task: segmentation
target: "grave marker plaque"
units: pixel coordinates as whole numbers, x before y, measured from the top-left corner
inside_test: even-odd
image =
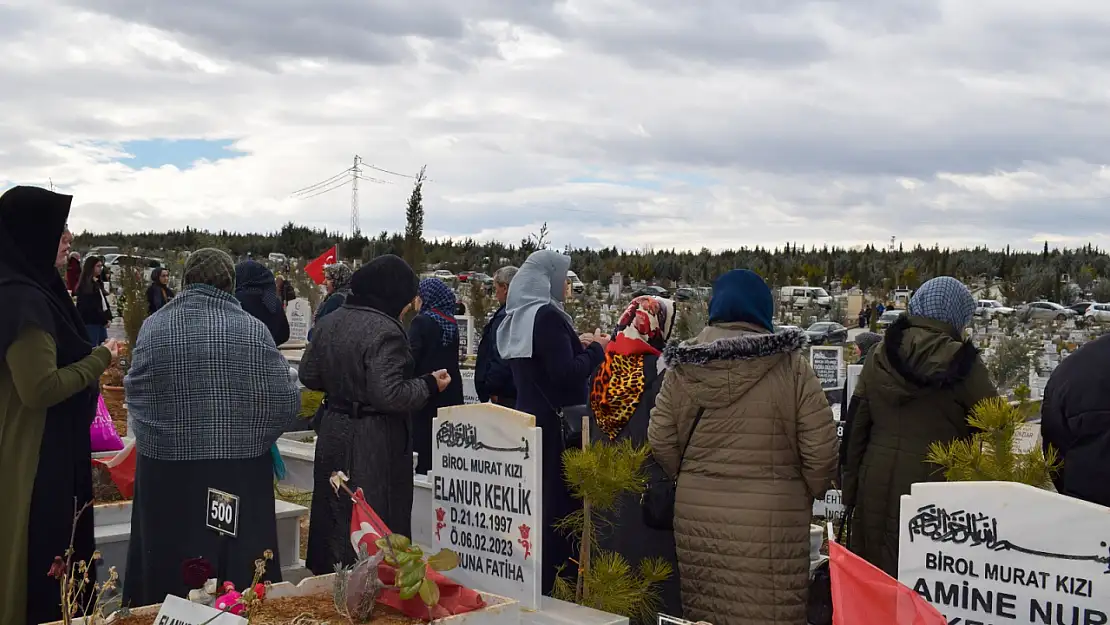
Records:
[[[843,352],[841,347],[835,346],[813,346],[810,351],[810,363],[820,381],[823,390],[832,390],[840,387],[840,375],[843,365]]]
[[[486,404],[441,408],[433,422],[432,478],[433,488],[433,551],[448,548],[459,554],[459,568],[445,573],[462,584],[518,600],[525,608],[540,608],[542,548],[541,429],[535,426],[535,417],[493,404]]]
[[[1039,625],[1110,623],[1110,529],[1108,508],[1017,483],[1001,482],[963,482],[955,483],[917,483],[901,498],[898,579],[939,609],[951,623]]]

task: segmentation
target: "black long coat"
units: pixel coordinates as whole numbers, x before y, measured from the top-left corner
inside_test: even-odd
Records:
[[[415,375],[429,374],[437,370],[445,369],[451,377],[451,383],[430,402],[412,415],[412,424],[413,450],[418,453],[417,473],[426,474],[431,467],[431,459],[432,421],[435,417],[439,408],[464,404],[464,399],[459,362],[459,341],[458,336],[447,345],[443,344],[441,329],[435,321],[423,315],[417,315],[413,319],[408,332],[409,340],[415,363],[414,368]]]
[[[317,575],[333,573],[335,563],[352,564],[356,555],[350,541],[349,527],[352,505],[349,497],[336,496],[328,481],[333,471],[343,471],[350,479],[351,490],[362,487],[367,501],[392,531],[411,537],[411,514],[413,495],[410,413],[423,408],[438,390],[432,376],[413,376],[414,361],[406,334],[399,321],[371,308],[347,304],[318,321],[314,340],[308,345],[299,367],[299,380],[309,389],[326,392],[328,405],[321,411],[314,463],[314,487],[306,566]],[[357,401],[364,408],[358,419],[337,408]]]
[[[641,560],[649,558],[662,558],[673,566],[673,574],[659,586],[662,603],[661,610],[666,615],[682,617],[682,611],[679,572],[673,531],[663,531],[650,528],[644,523],[639,499],[640,495],[627,493],[620,497],[616,510],[599,530],[599,548],[618,553],[625,557],[634,570]],[[612,440],[599,428],[591,409],[591,442],[605,441],[616,444],[629,439],[635,447],[647,444],[647,431],[650,420],[650,413],[662,384],[664,373],[659,371],[659,357],[650,354],[644,356],[644,390],[632,416],[616,438]],[[667,478],[665,471],[649,457],[645,469],[649,483]]]

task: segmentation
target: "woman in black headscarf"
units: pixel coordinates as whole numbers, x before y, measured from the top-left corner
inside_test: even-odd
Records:
[[[376,258],[353,274],[350,293],[343,306],[321,319],[299,365],[299,378],[307,388],[327,393],[319,424],[314,467],[314,486],[306,565],[317,575],[332,573],[336,563],[351,564],[356,556],[350,540],[351,500],[347,497],[337,497],[328,482],[333,471],[343,471],[350,479],[351,488],[362,487],[367,501],[392,531],[411,537],[411,518],[413,495],[410,414],[422,408],[449,385],[451,377],[443,370],[414,377],[414,360],[406,333],[399,319],[417,300],[418,279],[410,266],[397,256],[387,255]]]
[[[66,225],[72,197],[33,187],[15,187],[0,196],[0,317],[0,351],[5,363],[0,369],[0,476],[0,501],[5,502],[0,517],[0,623],[42,623],[60,619],[59,581],[46,575],[55,557],[64,557],[73,533],[74,561],[90,561],[94,548],[92,510],[86,510],[74,524],[74,512],[92,500],[90,426],[95,414],[98,378],[117,355],[114,339],[95,349],[90,345],[84,325],[57,270],[66,260],[72,238]],[[95,579],[95,567],[89,573]]]
[[[290,332],[288,321],[277,293],[276,281],[273,272],[256,261],[250,260],[239,263],[235,268],[235,296],[245,311],[266,325],[276,345],[280,346],[288,341]]]
[[[113,317],[108,301],[107,294],[102,278],[103,261],[98,257],[89,255],[85,260],[77,283],[73,291],[76,296],[76,303],[78,311],[86,327],[89,340],[93,345],[103,344],[107,339],[107,328],[110,324]]]

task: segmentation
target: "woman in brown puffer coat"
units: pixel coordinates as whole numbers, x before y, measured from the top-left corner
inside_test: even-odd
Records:
[[[685,618],[723,625],[805,625],[809,570],[809,528],[814,498],[824,495],[837,471],[838,447],[832,414],[819,383],[801,349],[806,341],[800,331],[772,333],[773,299],[766,282],[748,270],[735,270],[722,275],[715,283],[708,327],[695,339],[680,346],[670,346],[663,354],[669,369],[651,414],[648,436],[656,460],[671,476],[679,474],[674,522]]]

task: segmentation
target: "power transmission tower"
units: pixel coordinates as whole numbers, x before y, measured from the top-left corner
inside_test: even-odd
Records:
[[[359,209],[358,184],[362,171],[360,167],[361,156],[355,155],[353,161],[352,174],[353,172],[352,183],[351,212],[351,236],[354,237],[360,233],[360,218]]]

